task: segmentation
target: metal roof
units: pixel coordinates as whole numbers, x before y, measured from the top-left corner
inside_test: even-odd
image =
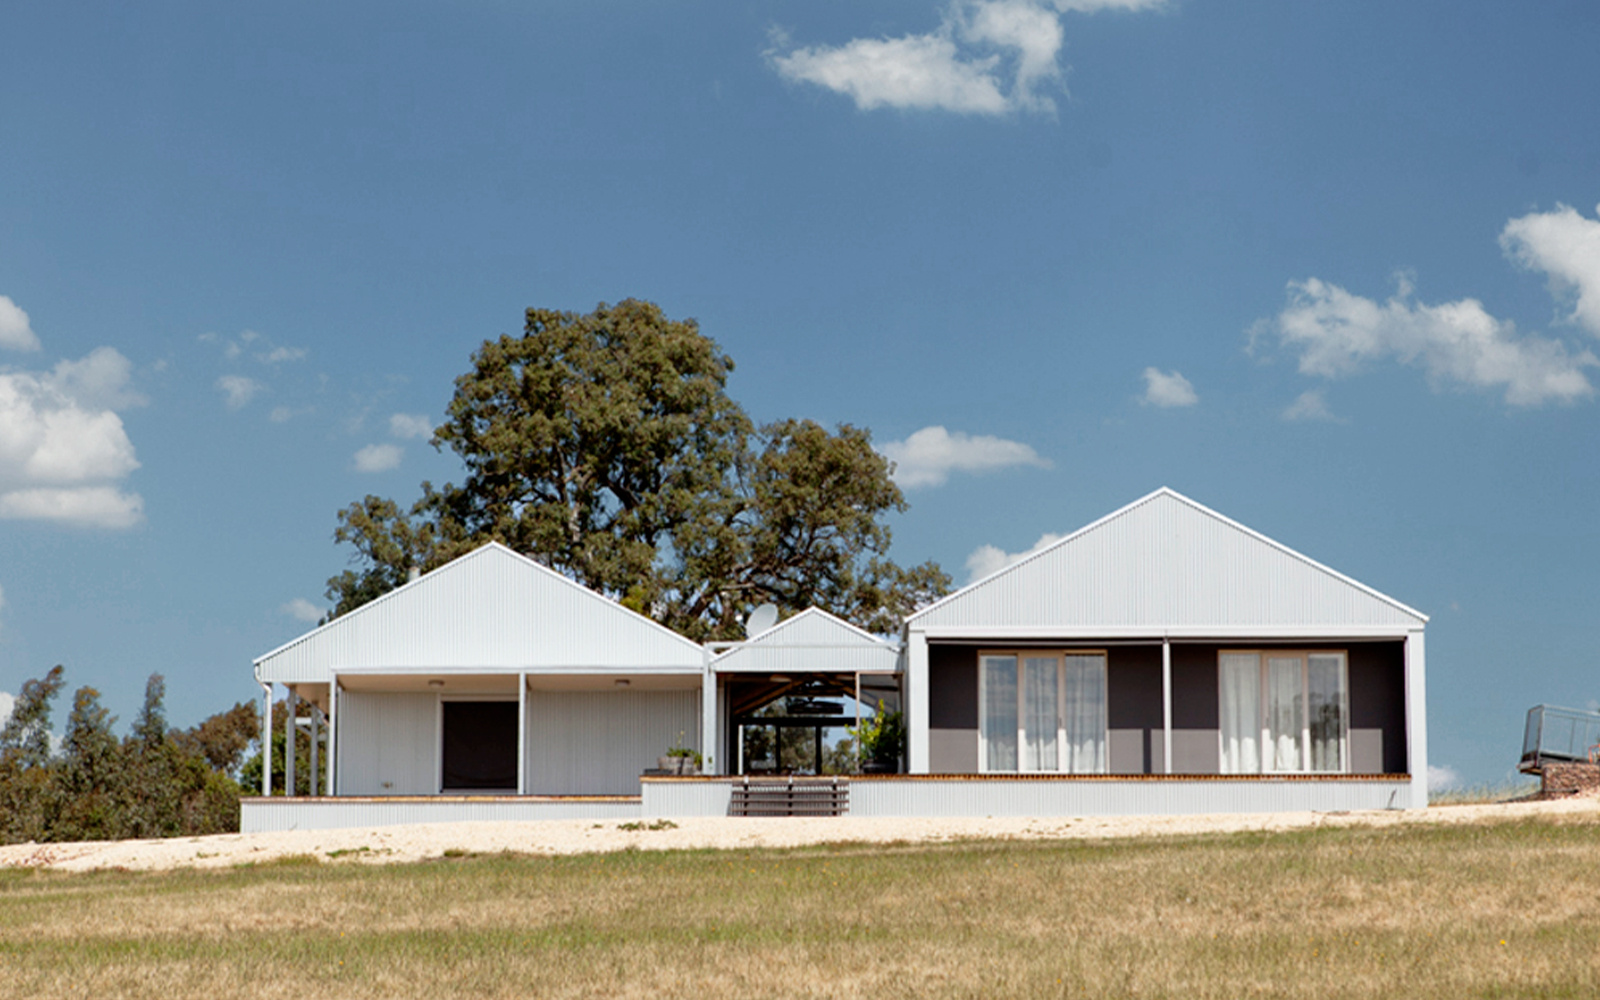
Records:
[[[898,644],[877,637],[820,609],[813,607],[779,623],[716,657],[711,668],[720,672],[753,672],[774,673],[892,671],[897,669],[899,658]]]
[[[935,632],[1003,630],[1106,630],[1107,634],[1180,629],[1190,633],[1238,634],[1245,629],[1331,634],[1343,629],[1355,634],[1391,630],[1398,634],[1423,626],[1427,616],[1210,509],[1165,486],[1045,548],[928,606],[906,620],[908,629]]]
[[[461,670],[676,671],[703,671],[704,652],[701,646],[498,543],[489,543],[255,659],[256,675],[260,681],[294,683],[328,681],[335,670],[367,668]]]

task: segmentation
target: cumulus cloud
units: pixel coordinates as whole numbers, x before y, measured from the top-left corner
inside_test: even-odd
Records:
[[[260,382],[245,376],[235,375],[224,375],[216,380],[215,387],[223,394],[227,407],[232,410],[240,410],[265,388]]]
[[[78,360],[63,360],[49,372],[0,371],[0,518],[42,520],[82,526],[125,528],[142,520],[142,499],[136,494],[122,492],[116,483],[139,467],[135,449],[115,408],[138,405],[144,399],[129,387],[131,364],[116,350],[105,346]]]
[[[1283,416],[1286,420],[1297,421],[1333,421],[1337,419],[1328,406],[1322,389],[1311,389],[1300,394],[1283,412]]]
[[[367,445],[355,453],[354,464],[356,471],[366,473],[374,473],[386,471],[396,468],[400,463],[403,451],[400,446],[389,443]]]
[[[36,334],[32,331],[28,314],[18,306],[8,296],[0,295],[0,348],[28,351],[40,350],[41,345]]]
[[[1573,303],[1568,319],[1600,337],[1600,220],[1587,219],[1570,207],[1558,204],[1556,210],[1545,213],[1534,213],[1509,221],[1500,238],[1501,247],[1512,260],[1528,268],[1545,272],[1549,277],[1552,293]]]
[[[1430,764],[1427,769],[1427,784],[1429,792],[1439,792],[1459,787],[1461,782],[1460,776],[1456,770],[1447,766],[1439,766]]]
[[[1046,533],[1030,548],[1021,552],[1009,553],[993,545],[983,545],[974,550],[968,557],[965,563],[969,576],[968,583],[984,578],[1058,542],[1067,536],[1058,534]]]
[[[1165,374],[1154,367],[1148,367],[1141,373],[1146,383],[1146,390],[1141,400],[1141,404],[1167,408],[1194,406],[1199,400],[1192,383],[1175,370]]]
[[[941,426],[930,426],[917,431],[903,441],[887,442],[878,450],[896,466],[893,477],[897,484],[906,488],[943,485],[953,471],[980,474],[1017,466],[1049,467],[1049,463],[1026,444],[986,435],[969,435],[962,432],[951,433]]]
[[[280,611],[285,614],[302,622],[315,623],[321,619],[323,612],[313,602],[301,597],[297,597],[280,606]]]
[[[1276,334],[1283,346],[1299,354],[1298,368],[1302,373],[1331,379],[1353,374],[1373,363],[1388,360],[1422,368],[1436,387],[1452,385],[1503,390],[1508,405],[1529,406],[1555,401],[1568,402],[1592,395],[1593,388],[1583,369],[1600,364],[1589,350],[1573,350],[1555,339],[1518,333],[1513,322],[1494,317],[1474,298],[1434,305],[1415,302],[1409,280],[1401,279],[1397,293],[1382,303],[1349,292],[1339,287],[1314,278],[1289,284],[1289,304],[1275,319]]]
[[[838,46],[791,47],[787,38],[779,35],[767,55],[770,65],[787,81],[817,85],[850,97],[863,112],[885,107],[914,110],[941,110],[964,114],[1001,115],[1021,111],[1052,113],[1056,104],[1044,91],[1058,85],[1063,72],[1057,57],[1065,41],[1060,12],[1088,13],[1105,9],[1131,10],[1159,6],[1159,0],[965,0],[946,7],[941,23],[934,31],[891,38],[857,38]]]
[[[390,432],[396,437],[403,439],[425,439],[431,437],[434,428],[431,420],[425,415],[419,415],[396,413],[389,417]]]
[[[279,346],[255,354],[256,359],[267,364],[276,364],[305,358],[308,352],[306,348],[294,348]]]

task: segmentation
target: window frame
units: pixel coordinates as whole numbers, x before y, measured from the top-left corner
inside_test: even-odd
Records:
[[[1319,648],[1259,648],[1219,648],[1217,654],[1217,693],[1219,706],[1224,702],[1222,661],[1228,655],[1257,657],[1256,728],[1258,768],[1251,771],[1235,771],[1221,770],[1227,763],[1226,736],[1218,719],[1218,760],[1220,773],[1235,775],[1291,775],[1350,774],[1350,722],[1349,653],[1347,649]],[[1299,658],[1300,667],[1299,710],[1301,725],[1297,746],[1302,766],[1296,769],[1268,768],[1270,737],[1268,699],[1271,659]],[[1317,656],[1337,656],[1339,663],[1340,731],[1338,738],[1340,769],[1316,769],[1312,768],[1310,659]]]
[[[1109,655],[1105,648],[1048,648],[1020,647],[1012,648],[979,649],[977,653],[978,719],[977,735],[979,773],[1008,774],[1109,774]],[[1092,772],[1076,772],[1066,769],[1070,756],[1066,751],[1067,717],[1065,663],[1067,656],[1099,657],[1104,696],[1099,711],[1099,736],[1103,751],[1099,769]],[[1026,683],[1024,679],[1025,660],[1054,658],[1056,673],[1056,732],[1057,764],[1054,770],[1024,769],[1026,749]],[[987,660],[999,657],[1015,657],[1017,670],[1016,738],[1017,768],[1013,770],[994,770],[988,764],[987,711],[988,707]]]

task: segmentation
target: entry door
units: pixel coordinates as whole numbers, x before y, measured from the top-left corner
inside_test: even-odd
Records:
[[[518,706],[517,701],[444,701],[442,705],[442,790],[513,792],[517,790]]]

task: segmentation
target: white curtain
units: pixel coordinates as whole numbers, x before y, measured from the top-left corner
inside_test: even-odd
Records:
[[[1064,680],[1065,712],[1064,725],[1066,761],[1063,770],[1072,773],[1105,773],[1107,769],[1106,730],[1106,661],[1104,655],[1066,655],[1064,659]]]
[[[1030,771],[1058,771],[1058,734],[1060,727],[1060,686],[1058,657],[1045,657],[1026,657],[1023,661],[1023,713],[1025,746],[1023,769]]]
[[[1220,725],[1222,741],[1221,768],[1222,773],[1257,773],[1262,769],[1258,747],[1261,731],[1259,708],[1260,684],[1260,656],[1255,654],[1223,653],[1220,658]]]
[[[1302,660],[1301,656],[1279,657],[1268,655],[1266,715],[1269,757],[1266,770],[1279,771],[1302,771],[1301,744],[1304,725],[1302,673]]]
[[[1016,771],[1018,766],[1018,665],[1016,656],[989,656],[982,659],[984,705],[983,720],[986,755],[985,767],[989,771]]]
[[[1345,702],[1345,658],[1339,654],[1313,654],[1308,657],[1307,667],[1309,708],[1310,766],[1312,771],[1339,772],[1344,771],[1344,746],[1347,729]]]

